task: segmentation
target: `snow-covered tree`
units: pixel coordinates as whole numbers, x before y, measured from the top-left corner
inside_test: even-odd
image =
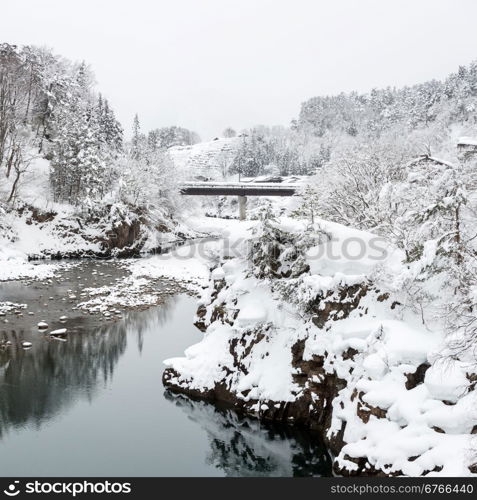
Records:
[[[299,217],[304,217],[309,219],[310,223],[314,225],[315,218],[320,212],[320,193],[316,186],[316,181],[314,182],[308,183],[303,187],[298,195],[300,200],[299,206],[295,210],[293,213],[294,216]]]
[[[164,216],[170,216],[176,212],[180,203],[178,185],[181,179],[176,174],[169,156],[160,150],[137,157],[130,154],[122,158],[119,171],[119,197],[121,201],[143,209],[159,212]]]
[[[280,257],[290,236],[280,229],[270,204],[266,204],[261,208],[259,216],[260,222],[253,230],[252,237],[249,243],[248,259],[251,266],[251,273],[258,278],[271,278],[280,276],[280,268],[281,266]]]
[[[379,202],[382,189],[389,183],[394,183],[403,179],[405,162],[409,152],[399,143],[385,142],[370,144],[353,145],[335,152],[329,161],[312,180],[312,188],[309,188],[307,199],[309,203],[318,204],[320,213],[323,217],[346,225],[350,225],[363,229],[378,230],[386,221],[387,213],[383,212]]]
[[[235,130],[231,127],[228,127],[224,129],[223,133],[223,137],[227,138],[231,138],[236,137],[237,134]]]
[[[135,159],[139,159],[142,155],[144,151],[145,145],[145,137],[141,132],[141,128],[138,114],[136,113],[133,120],[132,136],[130,148],[130,156]]]

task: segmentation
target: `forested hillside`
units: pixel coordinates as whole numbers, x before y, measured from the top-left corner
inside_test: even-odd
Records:
[[[330,161],[338,158],[342,152],[355,146],[379,149],[381,144],[393,143],[401,149],[400,154],[410,159],[420,154],[440,155],[450,159],[455,159],[455,143],[458,136],[475,134],[477,101],[477,61],[463,67],[443,81],[434,80],[402,88],[374,89],[367,94],[343,93],[333,96],[321,96],[311,98],[302,104],[298,119],[293,121],[290,128],[258,126],[242,134],[242,144],[232,167],[234,172],[241,172],[245,175],[259,175],[272,172],[283,174],[311,174],[316,172]]]
[[[157,306],[164,296],[186,290],[201,297],[194,324],[205,333],[202,341],[186,350],[185,356],[168,360],[163,382],[170,390],[214,401],[221,400],[258,419],[291,424],[295,422],[319,431],[333,456],[335,472],[346,475],[468,475],[477,473],[475,435],[477,431],[477,62],[442,80],[403,88],[313,98],[304,103],[298,119],[289,126],[259,126],[237,133],[228,127],[221,138],[201,143],[197,134],[178,125],[144,131],[136,114],[128,141],[109,101],[96,91],[93,73],[85,63],[72,63],[46,49],[1,44],[0,55],[0,280],[60,278],[54,274],[78,263],[32,265],[27,259],[42,258],[136,256],[157,251],[158,256],[110,265],[120,270],[119,277],[95,270],[69,289],[66,296],[40,295],[42,316],[49,303],[64,302],[85,314],[100,314],[103,321],[121,316],[121,310]],[[257,197],[247,205],[248,220],[237,220],[237,198],[204,197],[204,205],[178,193],[181,180],[222,180],[239,174],[245,177],[294,175],[287,182],[300,183],[293,198],[269,200]],[[28,321],[27,305],[7,301],[0,312],[11,321]],[[214,237],[189,246],[187,256],[162,251],[196,235]],[[54,329],[49,335],[67,342],[66,329]],[[12,346],[5,329],[2,350]],[[34,343],[46,340],[35,331]],[[20,343],[21,348],[30,349],[34,342]],[[116,281],[96,281],[102,275]]]
[[[43,157],[51,160],[50,180],[55,201],[77,204],[87,198],[94,199],[104,195],[105,186],[110,183],[114,163],[122,149],[123,132],[107,100],[92,90],[94,78],[86,64],[73,64],[47,50],[28,46],[20,48],[4,43],[0,47],[0,165],[6,178],[13,180],[7,202],[13,200],[22,178],[33,161]]]
[[[461,66],[458,71],[442,81],[434,80],[399,89],[394,88],[374,89],[369,94],[359,94],[355,92],[334,96],[314,97],[303,103],[296,126],[299,130],[308,130],[317,137],[323,137],[327,134],[346,134],[352,137],[378,137],[384,132],[398,125],[403,131],[410,132],[421,128],[447,127],[455,123],[461,123],[470,126],[475,125],[475,115],[477,92],[477,61],[467,66]]]
[[[186,351],[184,356],[168,360],[163,382],[174,391],[214,401],[221,400],[264,421],[297,422],[320,430],[334,457],[335,473],[347,475],[468,475],[477,472],[475,435],[477,431],[476,398],[477,292],[477,135],[476,118],[477,64],[473,64],[441,82],[430,82],[399,90],[387,89],[364,95],[353,94],[311,99],[303,105],[299,119],[290,129],[258,127],[242,134],[239,150],[230,169],[249,175],[265,173],[309,173],[293,210],[282,202],[265,208],[250,224],[247,245],[241,240],[243,253],[234,259],[225,254],[211,274],[209,289],[202,294],[195,323],[205,332],[203,340]]]
[[[151,131],[147,136],[141,130],[138,116],[134,121],[132,140],[125,143],[122,128],[107,98],[96,92],[94,74],[85,63],[73,63],[47,49],[30,46],[18,47],[3,42],[0,49],[0,224],[4,229],[2,237],[12,240],[26,239],[25,231],[34,229],[39,224],[45,224],[39,248],[25,248],[27,254],[60,255],[78,255],[82,253],[105,254],[124,249],[126,253],[136,253],[144,247],[153,248],[178,226],[175,219],[179,201],[175,187],[179,179],[165,150],[173,145],[192,144],[199,140],[197,134],[181,127],[167,127]]]

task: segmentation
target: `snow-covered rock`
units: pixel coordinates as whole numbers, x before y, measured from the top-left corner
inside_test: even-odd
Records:
[[[50,332],[49,331],[49,335],[54,337],[55,336],[63,336],[67,333],[67,329],[65,328],[61,328],[63,329],[57,329]]]
[[[476,391],[471,391],[470,365],[454,361],[441,362],[436,354],[442,349],[444,337],[443,328],[429,329],[411,309],[403,307],[404,300],[399,294],[400,275],[413,271],[400,264],[399,254],[388,248],[383,258],[375,262],[365,256],[357,263],[350,259],[316,259],[307,254],[309,269],[301,265],[302,274],[294,278],[256,278],[245,255],[222,260],[211,273],[209,286],[200,297],[196,323],[204,333],[203,340],[187,349],[184,356],[165,360],[164,384],[172,390],[206,399],[227,401],[237,409],[261,419],[300,423],[322,432],[334,457],[334,468],[337,473],[347,475],[427,475],[460,476],[471,474],[473,458],[468,453],[472,443],[472,434],[477,428]],[[360,237],[365,249],[374,236],[320,220],[320,229],[329,233],[337,246],[347,238]],[[281,228],[300,237],[302,225],[282,218]]]

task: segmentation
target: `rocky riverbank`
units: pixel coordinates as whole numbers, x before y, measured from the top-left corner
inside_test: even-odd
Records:
[[[28,278],[0,282],[0,350],[29,349],[42,342],[75,341],[75,337],[87,328],[96,329],[104,325],[122,320],[129,312],[145,309],[162,304],[173,296],[182,293],[194,293],[193,284],[185,280],[173,280],[167,277],[154,277],[140,276],[134,272],[134,265],[139,261],[101,260],[90,259],[46,264],[30,264],[32,271]],[[39,273],[35,275],[35,267],[39,267]]]
[[[53,259],[127,257],[137,257],[142,254],[162,252],[174,245],[202,235],[184,226],[177,221],[167,218],[153,221],[148,215],[137,208],[121,204],[104,205],[94,210],[75,211],[71,206],[59,206],[54,209],[41,209],[25,203],[2,214],[1,224],[2,234],[0,238],[0,261],[16,257],[31,260],[35,260],[48,258]]]

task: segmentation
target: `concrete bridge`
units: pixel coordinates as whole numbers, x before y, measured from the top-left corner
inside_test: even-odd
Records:
[[[239,203],[239,212],[240,220],[246,219],[246,204],[248,196],[292,196],[298,191],[299,186],[295,184],[279,183],[237,182],[233,183],[227,182],[187,182],[180,185],[180,192],[182,195],[205,196],[237,196]]]

